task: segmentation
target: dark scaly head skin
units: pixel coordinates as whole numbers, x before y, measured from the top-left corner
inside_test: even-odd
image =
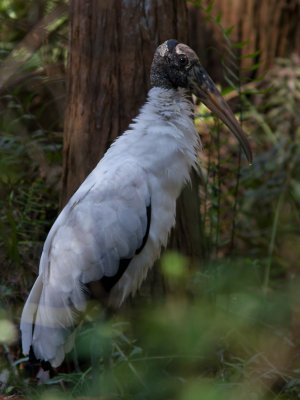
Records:
[[[155,53],[151,68],[151,73],[150,78],[152,87],[161,87],[167,89],[185,88],[191,93],[195,94],[200,100],[203,103],[223,121],[238,140],[250,165],[252,162],[252,151],[246,135],[243,131],[230,108],[219,92],[211,78],[201,64],[195,52],[188,46],[173,39],[169,39],[158,47]]]

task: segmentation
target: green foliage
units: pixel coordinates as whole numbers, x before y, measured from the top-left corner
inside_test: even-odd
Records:
[[[47,40],[31,55],[27,51],[17,70],[6,82],[0,93],[0,260],[1,264],[0,301],[0,393],[25,395],[29,399],[53,400],[78,398],[121,399],[203,400],[226,399],[297,399],[300,393],[299,343],[299,224],[300,186],[298,181],[300,164],[299,132],[300,66],[299,59],[280,60],[264,81],[251,82],[251,86],[241,80],[238,68],[238,51],[245,43],[231,44],[230,35],[234,27],[223,29],[221,15],[213,16],[213,2],[193,1],[222,32],[226,43],[223,56],[224,72],[228,86],[221,91],[228,98],[241,100],[243,108],[239,115],[245,130],[250,133],[255,155],[253,167],[249,168],[241,157],[235,140],[228,139],[229,135],[200,105],[197,121],[205,149],[201,156],[202,180],[200,199],[203,260],[190,261],[182,255],[167,251],[160,261],[166,293],[163,299],[136,299],[133,307],[126,307],[109,321],[102,317],[103,311],[94,306],[77,329],[75,350],[68,357],[75,367],[57,375],[39,387],[24,372],[25,361],[16,342],[19,314],[36,271],[43,241],[58,211],[59,184],[62,143],[64,76],[64,64],[66,57],[66,22],[64,14],[59,16],[50,24]],[[20,44],[22,49],[24,36],[45,16],[56,10],[64,1],[25,2],[14,0],[0,2],[2,61]],[[257,52],[246,56],[256,60]]]
[[[0,65],[0,225],[0,256],[1,270],[0,293],[0,393],[10,394],[22,392],[27,384],[20,376],[19,371],[22,361],[18,343],[18,329],[20,308],[26,297],[37,269],[43,241],[58,211],[58,192],[61,167],[62,133],[62,104],[61,95],[64,84],[62,74],[66,51],[63,35],[67,32],[64,21],[50,30],[47,40],[31,54],[28,39],[24,40],[39,23],[42,16],[53,11],[58,6],[64,2],[51,1],[39,2],[27,1],[0,1],[1,40]]]
[[[14,47],[27,52],[28,42],[23,37],[38,24],[43,13],[48,13],[64,2],[49,1],[40,3],[32,2],[9,1],[1,3],[0,11],[1,27],[1,39],[4,45],[0,56],[3,62],[0,66],[2,78],[7,75],[7,65],[14,74],[6,81],[1,80],[0,95],[0,190],[1,194],[0,207],[0,259],[2,266],[3,286],[14,287],[10,300],[15,301],[15,293],[22,297],[27,291],[31,281],[31,274],[35,271],[43,240],[57,212],[58,188],[61,159],[62,137],[62,120],[59,115],[62,104],[59,98],[61,89],[64,85],[63,80],[57,80],[57,71],[53,77],[51,70],[56,66],[56,71],[62,70],[58,66],[64,59],[66,51],[62,40],[55,35],[66,33],[66,24],[59,25],[48,37],[48,42],[43,44],[20,64],[17,56],[13,52]],[[19,273],[12,283],[11,266],[17,266]]]
[[[267,294],[262,290],[264,266],[256,261],[235,258],[213,262],[194,275],[189,289],[190,293],[189,300],[184,294],[168,295],[163,303],[153,301],[149,304],[124,311],[108,321],[92,318],[93,322],[87,322],[78,329],[76,351],[69,358],[81,359],[81,368],[72,373],[63,373],[49,380],[50,392],[45,387],[39,395],[34,388],[29,390],[30,398],[34,394],[42,399],[46,396],[69,396],[73,398],[84,396],[96,398],[123,399],[170,399],[179,400],[204,398],[213,399],[272,399],[297,398],[299,391],[299,371],[296,358],[290,356],[295,352],[295,339],[292,335],[295,306],[300,299],[296,286],[291,288],[287,282],[282,284],[281,291],[272,291]],[[188,275],[182,255],[177,258],[171,252],[163,262],[181,263]],[[95,309],[93,314],[101,316],[101,310]],[[57,393],[53,392],[52,387],[56,387]]]

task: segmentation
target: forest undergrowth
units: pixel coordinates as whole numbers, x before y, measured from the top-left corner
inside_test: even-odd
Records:
[[[234,65],[234,53],[229,52],[223,63],[228,86],[221,91],[234,109],[250,139],[254,154],[253,166],[248,166],[242,157],[236,142],[222,125],[211,116],[203,106],[197,106],[196,122],[203,144],[203,151],[199,156],[199,197],[202,258],[194,261],[171,250],[165,251],[156,269],[165,290],[153,297],[144,294],[150,292],[146,282],[139,294],[108,321],[101,318],[103,311],[96,305],[78,329],[75,351],[70,356],[66,368],[38,385],[38,379],[28,371],[27,358],[22,355],[19,344],[19,320],[22,307],[36,275],[43,242],[58,212],[62,156],[65,63],[67,55],[67,20],[62,15],[51,28],[45,42],[31,55],[22,59],[18,74],[10,76],[0,94],[0,254],[1,270],[0,293],[0,397],[51,400],[81,398],[120,399],[224,400],[235,399],[297,399],[300,395],[300,302],[299,279],[300,239],[300,58],[295,55],[289,59],[280,59],[262,80],[242,83]],[[0,14],[4,29],[0,59],[4,61],[24,36],[29,24],[39,19],[39,13],[48,15],[66,3],[62,1],[45,1],[42,10],[30,3],[21,5],[17,2],[1,2]],[[229,46],[230,33],[223,30]]]

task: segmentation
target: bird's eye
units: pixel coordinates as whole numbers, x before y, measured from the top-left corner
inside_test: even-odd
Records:
[[[186,56],[182,54],[181,54],[179,58],[179,62],[180,66],[186,66],[188,64],[188,60],[187,56]]]

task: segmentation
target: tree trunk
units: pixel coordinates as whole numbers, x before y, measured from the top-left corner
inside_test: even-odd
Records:
[[[300,53],[300,4],[298,0],[215,0],[212,9],[212,16],[221,15],[221,25],[225,28],[233,27],[230,37],[234,42],[242,43],[242,47],[234,50],[239,58],[237,65],[240,69],[242,77],[252,79],[260,77],[267,72],[277,57],[289,57],[292,52]],[[214,22],[208,22],[206,17],[208,13],[205,8],[211,0],[204,0],[201,8],[189,7],[190,34],[190,42],[202,57],[203,63],[210,71],[212,77],[218,81],[223,81],[223,72],[220,60],[225,57],[226,63],[226,47],[221,28]]]
[[[68,88],[64,135],[64,153],[62,205],[66,202],[97,163],[114,139],[124,131],[145,100],[149,85],[149,73],[154,51],[159,44],[168,39],[175,38],[183,42],[187,42],[187,8],[184,0],[154,0],[150,2],[146,0],[109,0],[105,1],[87,0],[72,0],[70,6],[71,10],[70,25],[70,51],[67,75],[67,84]],[[176,230],[173,241],[178,249],[189,255],[198,255],[200,237],[195,234],[195,222],[200,214],[197,205],[198,190],[197,185],[192,193],[183,196],[178,204],[179,229]]]
[[[149,84],[149,72],[154,51],[157,45],[167,39],[175,37],[186,42],[187,36],[187,14],[184,0],[145,1],[137,0],[126,1],[118,0],[72,0],[70,22],[70,52],[67,79],[68,88],[64,135],[64,162],[62,204],[66,202],[86,176],[94,167],[114,139],[124,131],[145,100]]]

